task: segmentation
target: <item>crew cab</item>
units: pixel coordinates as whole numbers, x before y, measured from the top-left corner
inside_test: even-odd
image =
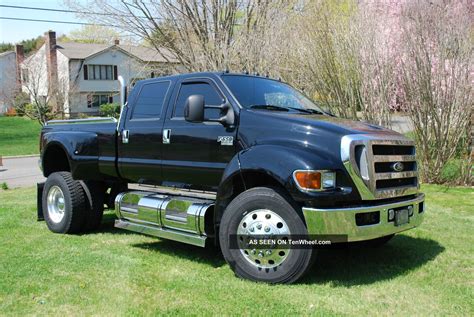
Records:
[[[50,230],[57,233],[77,233],[96,229],[100,224],[105,206],[116,209],[115,227],[203,247],[210,243],[219,246],[225,259],[237,276],[252,280],[273,283],[292,283],[309,269],[317,251],[315,244],[308,248],[287,243],[293,240],[339,237],[337,242],[367,241],[373,244],[385,244],[394,234],[419,226],[424,216],[424,195],[420,193],[414,143],[399,133],[371,124],[339,118],[327,113],[299,91],[280,81],[261,76],[223,72],[184,74],[139,81],[128,95],[125,83],[120,77],[122,106],[119,120],[112,118],[99,118],[49,121],[41,131],[41,167],[47,182],[38,185],[38,217],[45,220]],[[251,241],[274,241],[256,245]]]

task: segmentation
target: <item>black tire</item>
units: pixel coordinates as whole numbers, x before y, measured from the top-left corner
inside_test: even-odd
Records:
[[[81,230],[85,219],[86,201],[83,189],[79,181],[73,179],[70,172],[56,172],[49,175],[46,181],[43,192],[42,201],[45,220],[49,229],[53,232],[58,233],[79,233]],[[64,202],[63,215],[59,220],[54,218],[48,209],[48,195],[52,188],[57,191],[57,186],[62,192]]]
[[[389,242],[394,236],[394,234],[390,234],[392,235],[389,235],[369,240],[357,242],[353,242],[352,245],[357,247],[372,248],[378,248],[383,246]]]
[[[82,182],[81,184],[84,190],[84,194],[87,200],[87,205],[83,229],[85,232],[96,230],[100,225],[102,221],[104,208],[105,192],[105,185],[100,182],[91,182]]]
[[[237,230],[240,223],[244,216],[255,210],[264,209],[268,209],[275,213],[285,221],[292,235],[295,234],[307,235],[307,230],[302,218],[301,214],[284,192],[274,188],[258,187],[247,190],[240,194],[229,204],[224,213],[220,223],[219,238],[221,250],[225,259],[237,276],[254,281],[260,281],[270,283],[292,283],[299,279],[310,267],[314,258],[315,249],[291,249],[287,257],[280,265],[270,269],[260,268],[245,258],[240,249],[231,248],[231,237],[236,239]]]

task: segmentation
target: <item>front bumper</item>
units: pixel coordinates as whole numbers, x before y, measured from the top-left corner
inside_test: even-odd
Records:
[[[368,240],[401,232],[419,226],[423,219],[425,211],[424,200],[424,194],[419,194],[413,199],[393,203],[350,208],[335,208],[329,209],[303,208],[303,212],[309,235],[347,235],[348,241],[359,241]],[[388,222],[388,210],[406,207],[413,206],[413,215],[409,218],[409,222],[405,224],[397,226],[392,222]],[[362,213],[368,212],[380,212],[379,222],[374,224],[366,225],[356,225],[356,215]]]

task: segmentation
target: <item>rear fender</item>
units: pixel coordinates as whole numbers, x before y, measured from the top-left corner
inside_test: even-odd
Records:
[[[49,132],[43,134],[43,150],[41,154],[43,167],[45,163],[44,158],[46,153],[51,146],[60,146],[64,151],[68,158],[69,164],[73,178],[76,179],[101,179],[99,169],[98,159],[99,157],[99,151],[97,134],[93,132],[69,131],[62,131],[58,132]]]

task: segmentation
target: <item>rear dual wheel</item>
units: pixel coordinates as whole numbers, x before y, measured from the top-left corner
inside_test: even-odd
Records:
[[[57,172],[49,175],[44,187],[43,192],[42,202],[44,218],[48,227],[52,232],[59,233],[77,233],[94,230],[100,225],[103,212],[103,188],[96,184],[86,184],[73,179],[70,172]]]
[[[276,245],[262,248],[252,247],[242,242],[242,237],[254,238],[258,239],[264,237],[269,239],[273,237],[282,238],[291,238],[291,235],[307,236],[307,230],[300,213],[287,196],[281,191],[275,188],[258,187],[247,190],[236,197],[228,206],[221,220],[219,234],[220,246],[225,259],[237,276],[242,278],[270,283],[291,283],[299,279],[310,268],[316,251],[311,248],[294,248],[286,246]]]

